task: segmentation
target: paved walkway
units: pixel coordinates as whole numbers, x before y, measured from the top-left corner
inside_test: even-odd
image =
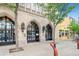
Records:
[[[7,56],[5,55],[10,55],[17,56],[15,55],[24,56],[22,55],[27,56],[52,56],[53,55],[53,51],[49,43],[49,42],[42,43],[38,42],[39,43],[30,43],[26,45],[28,46],[23,47],[24,49],[24,51],[17,52],[11,53],[9,53],[9,49],[15,47],[15,45],[5,46],[0,46],[0,55]],[[79,56],[79,51],[76,47],[76,43],[71,41],[58,41],[57,44],[57,46],[59,50],[59,55],[62,56]]]
[[[57,46],[59,50],[59,55],[62,56],[79,56],[79,49],[77,49],[76,42],[72,41],[60,41],[57,45]]]

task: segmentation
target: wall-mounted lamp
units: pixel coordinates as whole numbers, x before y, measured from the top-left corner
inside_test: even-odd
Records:
[[[42,31],[44,34],[45,28],[45,26],[42,27]]]
[[[21,31],[24,32],[25,28],[25,24],[23,23],[21,23]]]

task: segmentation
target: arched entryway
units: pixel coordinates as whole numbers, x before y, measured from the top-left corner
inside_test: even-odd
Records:
[[[6,17],[0,17],[0,45],[1,45],[14,44],[15,42],[15,38],[14,27],[15,29],[14,25],[14,21],[13,21],[9,18],[5,16]]]
[[[50,25],[48,24],[46,27],[46,33],[45,31],[46,40],[52,40],[52,29]]]
[[[38,25],[34,22],[32,22],[28,25],[27,30],[27,42],[38,42],[39,40],[39,30]]]

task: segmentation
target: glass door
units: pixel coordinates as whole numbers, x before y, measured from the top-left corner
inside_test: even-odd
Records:
[[[46,28],[46,40],[52,40],[52,29],[50,25],[47,25]]]
[[[0,45],[1,45],[14,44],[15,43],[15,39],[14,36],[15,38],[14,29],[14,23],[15,22],[11,21],[12,20],[6,17],[1,17],[0,20]]]
[[[33,22],[32,22],[28,25],[27,30],[27,42],[32,42],[39,41],[39,30],[37,24],[36,24]]]

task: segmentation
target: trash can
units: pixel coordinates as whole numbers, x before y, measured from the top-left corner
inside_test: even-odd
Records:
[[[79,39],[77,39],[77,49],[79,49]]]
[[[79,34],[75,34],[75,37],[77,45],[77,49],[79,49]]]

